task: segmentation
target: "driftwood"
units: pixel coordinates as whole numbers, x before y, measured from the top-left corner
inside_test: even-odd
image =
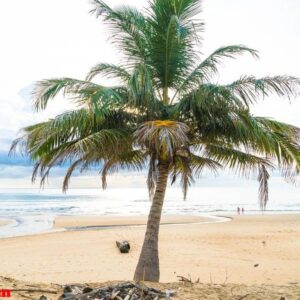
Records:
[[[177,276],[177,277],[180,282],[193,284],[196,283],[194,284],[200,283],[200,278],[196,279],[198,280],[193,281],[190,275],[189,276],[188,278],[183,276]]]
[[[121,253],[128,253],[130,249],[130,245],[128,241],[116,241],[116,244],[119,249]]]
[[[179,281],[187,283],[191,283],[192,284],[193,283],[191,279],[192,278],[183,277],[185,276],[180,276],[178,275],[177,277]]]
[[[35,293],[35,292],[39,293],[43,293],[56,294],[57,292],[58,291],[43,289],[29,289],[24,288],[20,289],[10,289],[10,291],[15,292],[24,292]]]
[[[141,284],[124,283],[122,284],[92,289],[86,285],[86,287],[71,285],[73,286],[66,286],[64,290],[64,294],[58,300],[85,300],[92,299],[115,300],[149,300],[168,299],[176,293],[172,291],[163,292],[157,289],[151,288]]]

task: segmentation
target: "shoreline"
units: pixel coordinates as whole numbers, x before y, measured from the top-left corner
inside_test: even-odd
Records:
[[[22,218],[12,218],[6,221],[3,220],[2,229],[0,220],[0,239],[9,239],[35,236],[60,232],[69,231],[98,230],[132,227],[145,227],[147,222],[147,215],[138,216],[134,215],[111,216],[109,215],[65,215],[63,216],[55,216],[46,221],[47,224],[45,228],[36,228],[34,231],[31,225],[40,221],[33,219],[32,224],[23,221]],[[210,215],[163,215],[161,222],[161,226],[177,226],[191,224],[207,224],[231,221],[231,217],[216,216]],[[29,232],[27,231],[26,226],[33,231]],[[6,234],[2,232],[6,229]],[[23,218],[26,219],[27,216]]]
[[[119,217],[112,216],[83,215],[81,216],[59,216],[55,218],[54,223],[54,229],[64,229],[70,231],[95,230],[113,229],[120,228],[135,228],[140,227],[145,228],[147,223],[147,216],[117,216]],[[171,226],[194,225],[209,224],[226,222],[231,221],[231,217],[222,216],[206,215],[193,216],[185,215],[163,215],[161,222],[161,226]]]
[[[146,228],[147,216],[125,216],[113,217],[106,215],[105,216],[99,215],[70,215],[66,216],[58,216],[53,218],[52,228],[41,232],[27,233],[10,236],[0,236],[0,241],[3,240],[40,236],[62,232],[98,231],[104,230],[128,228]],[[160,227],[167,226],[201,225],[228,222],[232,221],[232,217],[222,216],[195,216],[183,215],[185,216],[177,215],[165,215],[162,219]],[[15,227],[18,222],[15,218],[3,223],[3,227],[9,229],[10,227]],[[69,226],[76,224],[78,226]],[[135,221],[131,221],[134,217]],[[1,223],[0,225],[0,233],[1,231]]]
[[[28,236],[38,235],[57,232],[67,230],[67,231],[88,230],[101,230],[119,227],[134,227],[132,226],[142,227],[146,225],[148,215],[131,215],[87,214],[67,214],[63,215],[49,214],[37,214],[35,215],[25,215],[21,217],[12,217],[10,218],[0,217],[0,240],[4,238],[10,238]],[[263,212],[257,211],[247,211],[245,215],[237,215],[235,211],[224,211],[202,212],[198,214],[179,214],[175,215],[169,214],[162,216],[162,226],[177,226],[189,224],[196,224],[198,223],[205,224],[204,219],[207,223],[224,222],[229,221],[233,218],[242,216],[245,217],[291,215],[300,215],[300,211],[283,210],[285,211],[267,211]],[[124,223],[124,219],[129,221]],[[71,220],[77,220],[75,222]]]
[[[175,226],[161,226],[159,243],[161,267],[161,282],[174,282],[178,280],[177,276],[191,276],[194,281],[199,277],[202,283],[211,282],[221,284],[226,279],[228,283],[241,284],[276,284],[281,285],[299,281],[300,275],[299,267],[300,253],[300,214],[282,214],[284,215],[244,216],[234,216],[231,222],[195,224],[191,223]],[[116,227],[99,230],[91,228],[88,230],[64,231],[28,236],[0,239],[0,254],[2,258],[2,275],[31,282],[56,283],[62,284],[73,282],[101,282],[119,280],[131,280],[144,237],[145,229],[144,225],[123,227],[119,224],[131,221],[123,217]],[[77,218],[63,217],[55,226],[60,226],[76,222],[80,225],[85,225],[90,222],[97,226],[101,225],[98,221],[89,217]],[[131,245],[130,253],[125,255],[120,254],[115,244],[115,240],[128,240]],[[108,216],[104,222],[109,222]]]

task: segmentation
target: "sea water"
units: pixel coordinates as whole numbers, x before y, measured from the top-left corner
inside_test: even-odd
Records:
[[[0,219],[7,219],[11,223],[0,227],[0,237],[8,237],[46,232],[52,230],[54,218],[60,215],[107,215],[116,216],[121,215],[125,216],[144,215],[148,214],[151,202],[149,200],[148,194],[146,188],[133,188],[119,189],[113,188],[104,191],[100,189],[75,189],[69,190],[67,194],[63,194],[60,189],[0,189]],[[194,187],[189,190],[187,201],[183,200],[181,188],[169,188],[167,192],[163,212],[164,214],[177,215],[212,215],[221,214],[226,215],[235,213],[238,206],[244,209],[246,214],[260,213],[256,189],[244,187],[239,188],[221,187]],[[270,201],[267,208],[267,213],[287,213],[300,212],[300,202],[299,193],[287,194],[283,188],[276,190],[273,189]]]

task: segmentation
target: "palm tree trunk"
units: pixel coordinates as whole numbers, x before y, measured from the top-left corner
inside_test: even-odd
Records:
[[[159,265],[158,244],[159,229],[161,217],[162,209],[164,201],[168,177],[169,168],[169,164],[165,162],[160,162],[158,166],[158,176],[156,190],[153,199],[148,219],[146,232],[143,245],[138,263],[135,271],[134,278],[135,281],[147,281],[158,282],[160,275]]]
[[[168,87],[164,87],[163,90],[163,100],[164,104],[168,104],[169,100],[168,89]]]

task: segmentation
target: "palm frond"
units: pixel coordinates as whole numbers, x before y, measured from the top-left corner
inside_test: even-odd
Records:
[[[156,96],[153,80],[153,77],[150,71],[145,64],[137,64],[134,69],[130,78],[127,84],[128,94],[128,104],[130,107],[139,108],[141,113],[144,113],[153,118],[154,114],[157,112],[160,105],[159,101]]]
[[[268,181],[270,177],[270,176],[265,165],[261,165],[259,168],[259,173],[258,177],[259,185],[259,202],[261,210],[264,211],[266,208],[267,202],[268,204],[269,196]]]
[[[76,103],[86,105],[97,105],[103,98],[106,102],[110,102],[118,103],[126,101],[126,95],[123,94],[122,88],[118,87],[106,87],[95,84],[88,81],[84,81],[71,78],[62,78],[58,79],[53,79],[40,81],[35,84],[35,88],[33,92],[33,96],[35,101],[34,106],[37,111],[42,110],[46,108],[49,101],[57,96],[61,92],[65,96],[70,96]]]
[[[185,199],[186,201],[188,189],[190,185],[194,182],[192,171],[190,164],[190,158],[188,157],[178,157],[177,160],[179,159],[180,160],[176,162],[177,170],[180,173],[181,177],[181,183],[183,194],[184,201]]]
[[[63,183],[63,192],[66,192],[68,190],[69,184],[70,179],[74,171],[83,161],[83,159],[79,159],[77,160],[73,163],[71,165],[68,169],[65,175]]]
[[[149,199],[152,200],[156,188],[156,184],[158,176],[158,172],[157,163],[155,155],[152,154],[150,157],[148,171],[147,182],[147,186],[149,195]]]
[[[299,157],[300,153],[299,134],[299,129],[295,128],[294,126],[262,117],[257,117],[241,114],[240,116],[242,122],[235,122],[236,132],[240,135],[239,140],[243,141],[243,145],[248,148],[272,159],[283,172],[284,176],[291,179],[297,175],[297,166],[300,162]]]
[[[300,87],[300,81],[298,78],[290,76],[282,76],[266,77],[257,79],[253,76],[243,76],[238,80],[223,87],[226,89],[242,101],[247,105],[255,103],[260,96],[266,97],[272,94],[276,94],[279,96],[287,96],[288,98],[299,95]]]
[[[145,34],[148,26],[144,16],[138,11],[136,9],[123,6],[122,8],[117,9],[113,9],[101,0],[93,0],[94,8],[90,11],[98,17],[103,17],[105,23],[109,25],[111,32],[110,36],[111,36],[110,40],[119,47],[119,48],[126,56],[129,61],[146,61],[148,47],[147,46],[147,35]]]
[[[222,165],[216,161],[208,158],[199,156],[183,149],[179,150],[181,151],[177,151],[175,159],[172,165],[172,184],[176,182],[176,180],[180,175],[181,184],[183,192],[184,200],[186,200],[188,188],[194,181],[194,176],[199,176],[203,171],[206,168],[216,173],[218,169],[222,168]]]
[[[218,170],[223,168],[222,164],[217,161],[214,160],[206,157],[199,156],[195,154],[191,154],[191,158],[190,163],[192,170],[195,175],[196,176],[200,176],[205,168],[211,171],[216,174]]]
[[[155,75],[158,79],[163,90],[163,99],[164,103],[169,103],[169,96],[168,89],[176,86],[177,82],[180,82],[183,74],[194,64],[198,56],[196,51],[194,51],[195,47],[199,40],[199,33],[203,27],[203,23],[193,17],[200,12],[200,2],[193,0],[186,0],[178,1],[174,0],[168,1],[157,0],[150,3],[150,7],[149,12],[150,16],[148,20],[152,30],[149,39],[149,63],[155,70]]]
[[[107,175],[110,173],[116,172],[121,169],[140,171],[145,167],[145,154],[143,151],[139,150],[131,150],[133,151],[116,153],[109,159],[104,161],[104,162],[103,166],[101,170],[102,184],[104,190],[107,186]]]
[[[208,158],[212,159],[217,162],[228,168],[236,171],[240,175],[244,176],[248,176],[250,173],[254,173],[257,169],[257,168],[263,164],[270,167],[273,167],[272,163],[266,159],[250,153],[242,151],[243,150],[233,148],[229,146],[209,144],[205,146],[204,154],[203,155]]]
[[[242,45],[229,45],[231,46],[221,47],[215,51],[205,59],[194,69],[191,72],[184,80],[179,87],[176,94],[174,96],[174,100],[178,92],[186,93],[187,92],[203,83],[207,83],[214,75],[218,74],[218,68],[221,63],[227,58],[234,59],[239,55],[246,53],[250,54],[256,58],[258,58],[258,52],[255,50]]]
[[[194,28],[197,33],[202,32],[203,28],[203,22],[199,19],[199,15],[202,11],[201,5],[201,1],[197,0],[172,0],[168,1],[160,0],[151,0],[149,12],[150,18],[158,24],[167,28],[166,26],[169,22],[170,16],[176,16],[182,21],[183,25]]]
[[[130,79],[130,73],[124,68],[123,67],[112,64],[104,63],[99,63],[92,68],[88,74],[86,78],[87,81],[91,81],[95,76],[97,76],[101,75],[107,78],[115,78],[119,79],[123,81],[123,83],[127,83]]]

